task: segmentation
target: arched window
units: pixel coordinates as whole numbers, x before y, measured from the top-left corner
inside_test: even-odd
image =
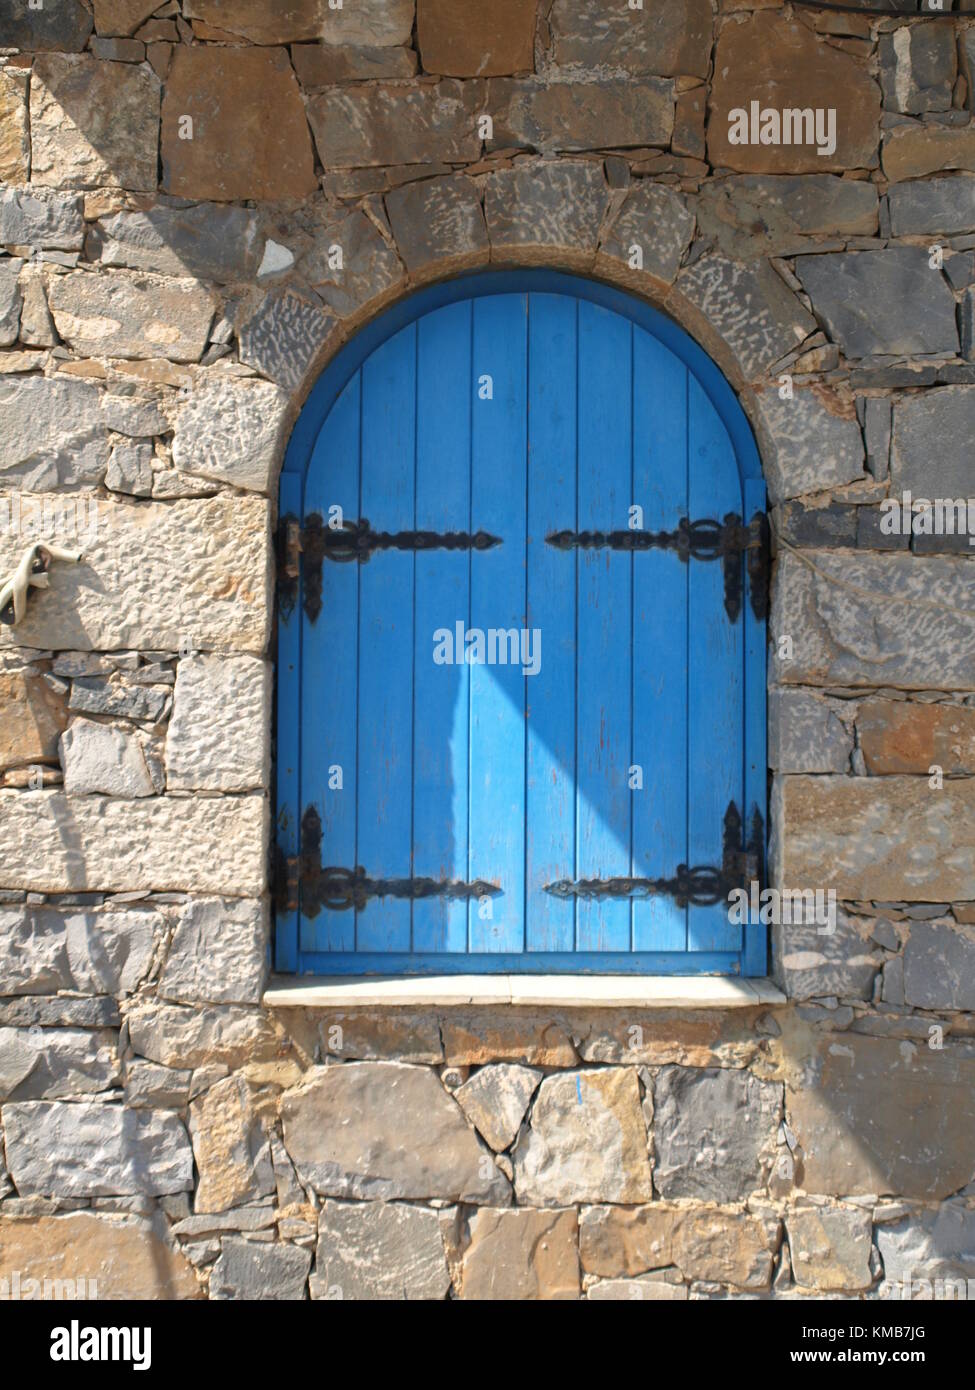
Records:
[[[731,389],[704,353],[666,317],[624,294],[570,275],[534,270],[466,277],[417,294],[367,327],[337,356],[311,393],[290,441],[280,491],[277,753],[277,968],[315,974],[518,972],[765,973],[765,929],[732,920],[727,892],[762,878],[765,835],[765,490],[751,431]]]

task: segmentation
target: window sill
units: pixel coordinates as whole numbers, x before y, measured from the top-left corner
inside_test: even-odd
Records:
[[[265,1007],[415,1008],[422,1007],[444,1008],[495,1005],[571,1008],[578,1007],[666,1009],[732,1009],[787,1003],[785,995],[768,979],[741,979],[714,976],[682,977],[654,976],[525,976],[510,975],[438,976],[415,978],[296,977],[274,976],[262,1000]]]

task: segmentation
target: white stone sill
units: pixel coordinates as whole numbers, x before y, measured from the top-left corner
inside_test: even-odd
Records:
[[[663,1009],[726,1009],[785,1004],[787,998],[770,980],[704,976],[692,977],[646,976],[447,975],[424,977],[273,977],[262,1001],[265,1007],[326,1007],[330,1008],[419,1007],[445,1008],[484,1005],[503,1005],[569,1008],[578,1007]]]

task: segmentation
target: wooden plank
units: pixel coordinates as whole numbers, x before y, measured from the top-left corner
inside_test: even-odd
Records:
[[[301,610],[298,604],[286,610],[279,602],[277,632],[277,730],[276,753],[276,848],[285,857],[297,855],[299,846],[300,794],[300,719],[302,689],[300,662]],[[299,915],[297,910],[288,912],[278,909],[275,920],[275,966],[279,971],[292,972],[298,970]],[[302,511],[302,477],[297,473],[283,474],[280,481],[279,518],[290,516],[300,522]]]
[[[767,644],[766,621],[755,616],[750,600],[750,588],[746,583],[744,607],[745,667],[745,805],[747,809],[744,833],[749,836],[753,811],[758,810],[765,825],[767,817],[766,795],[767,775],[766,722],[766,662]],[[768,928],[759,922],[746,925],[742,970],[746,976],[761,977],[767,973]],[[762,479],[746,478],[744,484],[745,519],[749,521],[756,512],[764,512],[767,505],[765,484]]]
[[[437,550],[416,554],[416,599],[414,687],[413,874],[443,880],[466,879],[468,855],[469,666],[434,664],[434,632],[445,628],[452,634],[458,619],[466,625],[469,614],[469,577],[471,558],[467,552]],[[473,311],[469,300],[440,309],[418,321],[416,529],[439,531],[470,531],[471,332]],[[413,904],[413,948],[415,952],[466,951],[468,907],[465,901],[429,897]]]
[[[687,619],[689,566],[672,550],[652,550],[634,555],[633,678],[633,762],[642,780],[642,789],[631,789],[633,821],[633,875],[643,877],[670,877],[687,856]],[[642,329],[634,327],[634,501],[643,507],[643,525],[647,531],[674,531],[687,513],[687,368],[671,352]],[[686,946],[687,911],[670,897],[660,896],[633,902],[633,949],[643,951],[678,951]]]
[[[301,813],[311,804],[317,809],[322,825],[322,863],[352,867],[356,861],[356,691],[357,578],[355,566],[325,562],[322,566],[322,609],[313,623],[302,609]],[[326,419],[314,445],[305,486],[304,519],[315,513],[327,524],[332,506],[341,508],[344,519],[356,519],[359,505],[360,381],[358,372],[348,383]],[[322,909],[314,918],[301,917],[301,951],[345,951],[355,949],[354,912]]]
[[[357,564],[359,583],[359,644],[357,861],[371,877],[410,878],[412,840],[413,652],[414,556],[411,551],[378,551],[365,563]],[[376,530],[414,529],[416,373],[416,324],[406,327],[378,348],[362,366],[361,475],[360,514]],[[356,912],[356,946],[359,951],[405,951],[411,946],[411,901],[388,897],[373,899]]]
[[[627,771],[630,763],[632,651],[631,638],[632,556],[607,549],[580,552],[578,588],[577,723],[577,875],[582,878],[628,876],[630,867],[631,825]],[[578,345],[578,518],[579,530],[625,528],[633,493],[632,460],[632,326],[628,320],[594,305],[580,301]],[[577,951],[625,951],[631,948],[631,903],[617,900],[580,900],[577,906]]]
[[[725,610],[723,561],[689,561],[689,657],[688,746],[689,781],[688,860],[690,865],[721,864],[723,819],[731,800],[742,810],[743,776],[743,618],[731,623]],[[736,459],[730,439],[711,402],[694,377],[689,378],[689,511],[692,520],[707,517],[721,519],[728,513],[742,514],[742,495]],[[742,928],[729,922],[726,902],[710,907],[688,907],[688,947],[690,951],[740,951],[742,944]]]
[[[544,542],[551,530],[576,529],[576,367],[578,302],[566,296],[531,295],[529,299],[527,598],[528,627],[543,632],[543,660],[538,674],[527,679],[526,858],[526,946],[528,951],[572,951],[575,938],[575,903],[544,892],[544,884],[574,876],[575,859],[575,739],[576,577],[578,551],[562,552]]]
[[[526,626],[525,591],[527,295],[501,295],[477,300],[473,306],[472,527],[502,537],[503,544],[471,556],[471,630],[517,631]],[[471,665],[469,877],[499,883],[502,892],[483,903],[471,902],[469,910],[469,941],[472,952],[521,951],[524,946],[525,868],[525,679],[519,662]],[[478,382],[490,376],[492,399],[482,399]]]

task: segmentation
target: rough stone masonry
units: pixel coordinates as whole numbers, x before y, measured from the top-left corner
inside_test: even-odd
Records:
[[[762,0],[646,0],[641,11],[603,0],[295,0],[66,0],[38,9],[8,0],[0,27],[0,500],[32,515],[96,503],[98,533],[0,639],[0,1276],[95,1278],[100,1298],[884,1298],[912,1279],[975,1278],[975,562],[966,536],[886,535],[880,505],[891,496],[968,496],[975,415],[975,18],[830,13]],[[760,442],[778,540],[770,641],[773,882],[834,887],[841,905],[835,934],[784,927],[773,940],[774,973],[788,1003],[739,1009],[265,1009],[274,599],[270,557],[277,470],[292,419],[320,370],[351,332],[419,284],[475,268],[540,264],[580,271],[639,293],[688,327],[738,390]],[[729,143],[729,115],[751,103],[836,110],[836,148]],[[26,542],[6,507],[0,573],[8,573]]]

